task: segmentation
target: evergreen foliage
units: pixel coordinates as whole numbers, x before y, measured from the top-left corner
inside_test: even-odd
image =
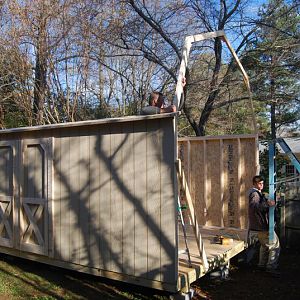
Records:
[[[265,132],[266,136],[272,136],[271,132],[273,132],[273,138],[285,131],[297,130],[300,127],[298,121],[300,117],[300,103],[299,101],[300,89],[300,29],[299,23],[300,19],[298,12],[299,6],[294,2],[290,3],[282,0],[271,0],[268,4],[263,6],[259,15],[260,19],[257,21],[258,27],[255,40],[249,46],[248,54],[243,61],[250,71],[252,79],[251,81],[255,99],[259,104],[261,108],[261,113],[269,122],[268,130]]]

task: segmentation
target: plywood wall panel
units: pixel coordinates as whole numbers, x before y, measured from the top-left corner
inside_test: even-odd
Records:
[[[190,187],[192,199],[193,199],[195,211],[200,225],[205,225],[207,216],[206,193],[206,183],[205,178],[206,174],[205,155],[206,157],[205,146],[206,148],[205,142],[201,141],[192,141],[190,144],[190,181],[191,187]]]
[[[221,194],[220,171],[221,173],[220,165],[219,161],[221,156],[220,148],[220,144],[218,140],[206,141],[206,163],[207,167],[206,176],[203,178],[206,182],[206,197],[205,195],[207,210],[207,216],[206,225],[221,226],[221,220],[220,215],[222,211]]]
[[[253,176],[257,175],[258,165],[258,161],[254,158],[256,153],[257,141],[254,139],[245,139],[241,141],[241,159],[240,163],[241,167],[240,190],[240,216],[241,228],[246,229],[248,224],[248,193],[249,189],[252,185],[252,180]],[[247,159],[250,157],[251,159]]]
[[[258,172],[258,156],[257,137],[254,135],[242,136],[212,137],[190,138],[179,139],[180,148],[182,149],[181,157],[185,158],[189,155],[183,152],[188,150],[187,144],[190,144],[190,163],[189,173],[191,194],[194,199],[194,203],[199,223],[206,226],[231,227],[239,229],[246,229],[248,220],[248,202],[247,193],[252,185],[252,177]]]
[[[187,181],[190,188],[190,194],[192,195],[192,199],[195,199],[195,195],[192,193],[194,192],[193,187],[194,186],[192,180],[191,182],[191,178],[188,177],[191,172],[190,171],[191,166],[190,163],[190,157],[191,153],[190,148],[191,150],[190,145],[189,141],[187,142],[178,142],[178,156],[181,161],[181,165],[186,175],[187,175],[186,180]],[[179,193],[180,201],[182,206],[186,206],[187,205],[186,200],[184,196],[184,192],[182,189]],[[183,209],[183,214],[184,222],[188,223],[189,221],[189,217]]]
[[[235,227],[239,228],[239,221],[238,217],[239,213],[239,182],[238,173],[239,159],[238,140],[234,139],[227,139],[222,142],[224,143],[223,150],[224,164],[225,162],[226,167],[225,171],[227,176],[227,182],[226,180],[227,186],[225,187],[226,199],[225,204],[227,207],[227,214],[225,217],[225,223],[226,227]]]
[[[190,171],[190,166],[191,168],[190,161],[190,154],[191,156],[190,147],[190,142],[188,141],[183,143],[179,142],[178,143],[178,155],[181,160],[182,166],[185,171],[185,174],[187,174],[186,180],[190,186],[190,177],[189,179]]]

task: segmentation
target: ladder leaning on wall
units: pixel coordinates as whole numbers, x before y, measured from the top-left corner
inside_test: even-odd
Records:
[[[203,240],[200,231],[199,226],[194,208],[187,181],[184,172],[181,161],[179,158],[177,161],[177,172],[178,176],[179,190],[182,189],[184,192],[186,200],[188,207],[189,214],[191,221],[199,253],[201,259],[203,264],[204,269],[207,270],[209,269],[209,266],[206,253],[205,250]],[[189,264],[191,266],[189,249],[188,246],[183,217],[181,214],[182,219],[181,223],[182,221],[183,227],[182,225],[183,230],[186,248],[186,252],[188,256]],[[181,205],[179,199],[178,201],[178,205]]]
[[[192,267],[190,253],[187,240],[186,226],[183,215],[183,210],[187,208],[186,207],[182,205],[181,201],[180,200],[180,196],[178,196],[178,221],[179,221],[183,232],[185,245],[185,249],[184,250],[180,250],[179,249],[178,254],[186,254],[189,267],[191,268]]]
[[[257,129],[255,116],[252,99],[252,95],[248,76],[245,71],[237,55],[226,36],[224,30],[219,31],[203,33],[195,35],[187,36],[184,44],[180,67],[177,80],[176,90],[176,94],[174,103],[178,109],[182,108],[184,103],[183,102],[184,97],[182,97],[183,91],[182,79],[185,78],[187,69],[189,56],[192,44],[209,39],[218,38],[226,44],[243,76],[244,82],[248,91],[250,110],[252,113],[252,122],[253,128],[255,133],[257,133]],[[182,167],[180,159],[177,162],[177,170],[179,179],[178,181],[184,191],[186,198],[194,232],[196,237],[197,245],[199,250],[200,258],[202,258],[204,269],[207,270],[209,266],[208,265],[207,259],[202,238],[194,209],[193,204],[189,190]]]

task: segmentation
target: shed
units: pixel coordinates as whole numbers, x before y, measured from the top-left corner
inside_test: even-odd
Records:
[[[300,238],[300,224],[299,220],[300,210],[300,179],[299,172],[295,166],[290,159],[288,154],[283,151],[281,147],[278,147],[280,156],[284,157],[286,161],[282,169],[282,174],[285,176],[277,181],[277,188],[281,193],[280,222],[280,235],[281,241],[284,246],[288,248],[296,248],[296,249],[300,247],[299,236]],[[290,149],[294,156],[300,161],[300,137],[294,137],[292,138],[284,138],[285,142]]]
[[[218,265],[225,262],[244,249],[244,242],[236,239],[231,246],[212,245],[209,238],[205,241],[208,251],[209,269],[203,267],[203,258],[197,253],[193,254],[192,266],[187,266],[184,256],[178,254],[180,243],[180,232],[178,228],[178,201],[176,163],[177,158],[176,114],[161,114],[149,116],[137,116],[1,130],[0,135],[0,252],[74,270],[145,286],[174,292],[188,288],[190,283]],[[190,236],[190,250],[194,251],[195,240]],[[220,202],[222,198],[217,198],[217,209],[221,209]],[[208,153],[206,159],[217,159]],[[210,199],[212,207],[215,199]],[[236,226],[244,226],[244,221]],[[197,167],[198,161],[192,166]]]

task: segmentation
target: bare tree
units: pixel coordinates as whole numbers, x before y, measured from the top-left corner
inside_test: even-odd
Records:
[[[25,58],[16,46],[15,46],[13,42],[9,42],[0,38],[0,90],[1,128],[10,127],[15,127],[23,125],[31,125],[32,116],[31,103],[31,93],[30,88],[31,84],[30,80],[31,66],[28,62],[26,55]]]
[[[89,52],[91,47],[89,29],[84,21],[89,19],[93,12],[94,7],[100,6],[100,2],[92,5],[94,1],[84,1],[80,2],[72,0],[50,0],[26,1],[8,0],[6,4],[6,10],[10,20],[6,25],[4,35],[8,41],[12,41],[32,67],[31,81],[32,101],[32,119],[34,124],[39,124],[56,122],[73,121],[77,119],[84,119],[86,114],[87,92],[87,84],[90,73],[90,63]]]
[[[138,28],[146,28],[146,33],[142,34],[141,30],[132,32],[126,31],[126,37],[125,41],[127,48],[134,49],[141,52],[147,59],[157,64],[166,75],[163,80],[167,82],[171,79],[174,83],[176,80],[176,74],[181,57],[181,48],[185,35],[199,33],[199,29],[202,31],[231,30],[233,32],[239,30],[240,37],[237,51],[241,50],[253,32],[247,28],[247,34],[241,35],[241,16],[243,12],[245,1],[188,1],[184,2],[178,1],[168,1],[168,5],[164,2],[156,1],[150,4],[143,1],[126,0],[128,7],[136,13],[135,24],[144,24]],[[197,135],[205,135],[206,127],[213,110],[231,103],[247,99],[236,91],[237,97],[226,98],[220,99],[221,91],[223,97],[226,93],[224,91],[233,78],[236,82],[235,67],[233,61],[229,60],[223,48],[221,39],[217,38],[210,44],[205,42],[203,55],[209,53],[210,59],[206,67],[210,69],[205,72],[211,77],[204,80],[200,78],[189,82],[189,88],[198,86],[199,92],[191,93],[183,108],[187,119]],[[156,38],[159,42],[159,49],[149,46],[149,37],[156,35]],[[204,89],[199,88],[199,81],[203,81]],[[197,49],[199,55],[199,46]],[[135,43],[131,43],[132,39]]]
[[[154,89],[164,92],[172,100],[185,36],[208,31],[225,30],[237,52],[242,54],[248,42],[252,39],[256,24],[251,18],[253,14],[246,18],[247,3],[255,0],[222,0],[218,1],[208,0],[189,1],[175,0],[162,1],[120,0],[107,1],[93,0],[84,0],[79,2],[75,0],[6,0],[0,8],[3,33],[0,41],[0,45],[6,49],[17,49],[14,55],[10,55],[10,51],[5,52],[11,59],[9,64],[22,66],[22,70],[11,68],[12,75],[23,72],[18,86],[9,85],[16,91],[11,99],[26,111],[27,125],[71,121],[103,117],[137,114],[142,106],[146,103],[149,92]],[[229,133],[247,129],[247,126],[240,129],[234,118],[248,120],[249,113],[243,104],[248,100],[235,64],[224,47],[219,38],[194,46],[189,66],[188,97],[183,106],[183,110],[196,135],[203,135],[208,132],[216,132],[215,128],[218,123]],[[224,123],[224,114],[231,119],[230,123]],[[3,102],[2,116],[7,110]],[[0,77],[5,75],[0,68]]]

